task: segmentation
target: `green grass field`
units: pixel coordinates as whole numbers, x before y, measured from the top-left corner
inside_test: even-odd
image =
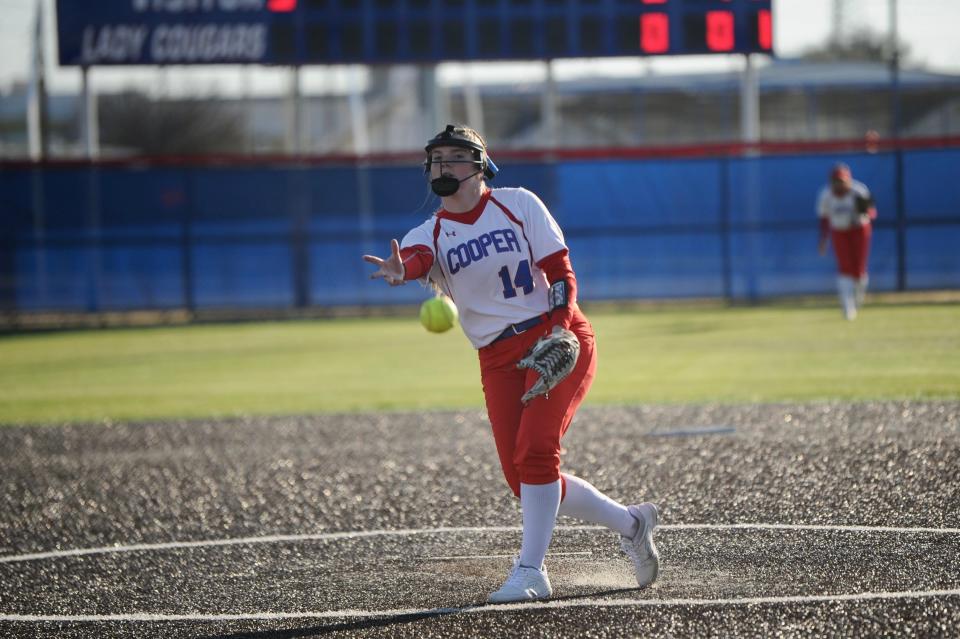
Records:
[[[0,423],[35,423],[290,414],[391,409],[482,408],[477,356],[458,328],[443,335],[426,334],[411,311],[410,317],[193,325],[172,327],[16,334],[0,337]],[[870,305],[856,322],[844,322],[835,307],[642,308],[622,311],[587,309],[598,335],[599,372],[587,403],[677,403],[960,398],[960,305],[950,304]]]

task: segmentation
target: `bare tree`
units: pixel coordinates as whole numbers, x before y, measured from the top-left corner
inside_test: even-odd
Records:
[[[141,155],[188,155],[230,153],[238,153],[244,150],[244,124],[242,114],[221,102],[197,99],[156,101],[139,92],[127,92],[120,94],[100,97],[99,122],[101,145],[121,148]]]
[[[807,50],[801,56],[803,60],[818,61],[848,61],[881,62],[890,61],[892,54],[889,38],[886,34],[878,33],[869,29],[860,29],[843,38],[830,38],[822,44]],[[898,43],[898,50],[901,64],[908,60],[910,46],[900,39]]]

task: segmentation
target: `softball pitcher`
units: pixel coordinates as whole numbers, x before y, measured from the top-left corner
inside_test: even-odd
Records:
[[[425,174],[443,206],[427,220],[407,233],[402,242],[392,241],[389,258],[366,255],[362,258],[378,268],[370,277],[381,278],[394,287],[416,278],[441,290],[457,304],[462,330],[478,352],[485,401],[500,462],[508,485],[520,500],[523,528],[520,552],[503,586],[488,597],[490,602],[528,601],[550,597],[552,589],[544,562],[558,513],[605,526],[621,535],[621,546],[634,565],[638,586],[648,586],[658,577],[659,558],[653,539],[659,513],[653,503],[623,506],[580,478],[560,472],[560,442],[594,378],[597,360],[593,329],[576,303],[577,285],[561,229],[537,195],[521,188],[489,188],[487,184],[498,172],[479,133],[463,125],[449,125],[426,144]]]

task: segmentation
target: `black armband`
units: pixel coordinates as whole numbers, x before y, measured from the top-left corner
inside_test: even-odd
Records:
[[[557,308],[566,308],[568,305],[568,288],[566,280],[558,280],[550,286],[548,294],[548,305],[551,312]]]

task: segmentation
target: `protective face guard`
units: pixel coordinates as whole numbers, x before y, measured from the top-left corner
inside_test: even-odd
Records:
[[[431,189],[437,195],[441,197],[446,197],[451,196],[457,192],[461,183],[466,180],[472,178],[483,170],[483,161],[475,159],[473,160],[439,160],[438,162],[441,168],[441,174],[443,165],[448,164],[455,164],[470,165],[477,168],[472,174],[462,179],[446,175],[441,175],[430,180]],[[428,156],[428,160],[424,162],[425,170],[425,174],[429,177],[431,169],[432,161]]]
[[[492,180],[499,170],[480,143],[463,137],[459,136],[454,125],[447,125],[446,129],[429,141],[425,147],[427,155],[424,165],[425,173],[429,174],[432,166],[431,151],[439,146],[447,146],[467,149],[473,151],[475,155],[475,160],[463,160],[448,162],[443,163],[469,163],[477,166],[488,180]]]
[[[446,160],[438,161],[438,164],[448,165],[459,164],[475,165],[479,170],[483,170],[483,161],[478,159],[472,160]],[[429,158],[423,162],[425,168],[425,172],[429,172],[432,166],[433,160]]]

